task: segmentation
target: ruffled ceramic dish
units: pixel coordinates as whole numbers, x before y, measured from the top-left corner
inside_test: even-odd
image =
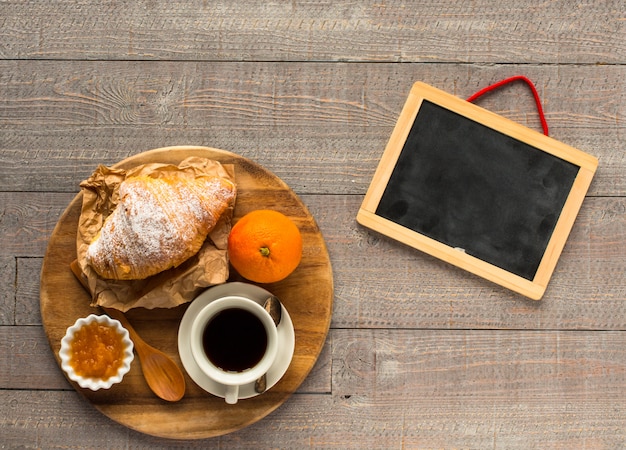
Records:
[[[122,327],[121,323],[105,315],[99,315],[92,314],[87,317],[78,319],[73,326],[69,327],[61,342],[60,356],[62,368],[70,379],[76,382],[81,387],[96,391],[100,389],[108,389],[115,384],[121,382],[124,376],[129,370],[134,357],[133,350],[134,346],[126,329]],[[94,371],[88,376],[85,366]],[[85,359],[90,361],[75,361],[73,357]],[[105,334],[98,336],[99,330],[107,330]],[[81,349],[73,349],[80,342]],[[87,330],[92,333],[91,337],[87,335]],[[115,350],[111,350],[114,345],[119,347]],[[95,325],[105,325],[103,329]],[[76,369],[81,366],[81,370]]]

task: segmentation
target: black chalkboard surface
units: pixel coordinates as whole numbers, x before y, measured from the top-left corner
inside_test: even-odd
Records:
[[[543,294],[597,166],[597,160],[591,156],[455,97],[421,83],[416,83],[395,128],[357,217],[361,224],[408,244],[532,298],[539,299]]]

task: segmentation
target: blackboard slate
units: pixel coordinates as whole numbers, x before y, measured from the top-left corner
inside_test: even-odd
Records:
[[[425,100],[416,118],[376,211],[379,215],[467,253],[527,279],[533,279],[578,171],[579,167]]]
[[[543,295],[599,163],[595,157],[435,88],[419,82],[414,84],[383,154],[357,216],[357,221],[367,227],[531,298],[540,299]]]

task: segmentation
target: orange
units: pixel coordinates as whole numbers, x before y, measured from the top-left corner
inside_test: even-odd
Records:
[[[255,210],[245,215],[233,226],[228,239],[228,249],[230,262],[240,275],[249,280],[260,283],[270,283],[279,281],[285,278],[294,271],[301,261],[302,253],[302,239],[300,231],[293,221],[280,212],[272,210]]]

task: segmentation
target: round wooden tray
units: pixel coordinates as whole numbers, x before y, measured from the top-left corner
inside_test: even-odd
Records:
[[[295,328],[295,349],[292,361],[285,375],[272,389],[262,395],[230,405],[201,389],[185,374],[187,386],[185,396],[179,402],[169,403],[155,396],[145,382],[137,358],[122,382],[108,390],[94,392],[82,389],[72,382],[74,388],[106,416],[132,429],[154,436],[181,439],[198,439],[221,435],[240,429],[261,419],[280,406],[300,385],[313,367],[322,349],[329,329],[332,311],[333,291],[332,269],[324,240],[314,219],[297,195],[280,179],[256,163],[232,153],[212,148],[184,146],[156,149],[133,156],[115,165],[120,168],[129,168],[137,165],[154,162],[177,164],[191,155],[213,159],[225,164],[234,164],[238,191],[234,215],[235,220],[250,211],[263,208],[278,210],[290,217],[301,230],[304,245],[302,262],[294,273],[281,282],[261,286],[279,297],[289,312]],[[77,319],[100,310],[90,306],[90,299],[71,271],[69,265],[76,257],[76,231],[82,203],[82,194],[78,194],[63,213],[50,238],[41,273],[40,306],[43,325],[58,364],[60,342],[66,331]],[[177,334],[180,321],[188,305],[175,308],[153,310],[133,309],[126,314],[130,322],[147,342],[168,354],[183,368],[177,351]],[[229,281],[245,281],[233,273]]]

